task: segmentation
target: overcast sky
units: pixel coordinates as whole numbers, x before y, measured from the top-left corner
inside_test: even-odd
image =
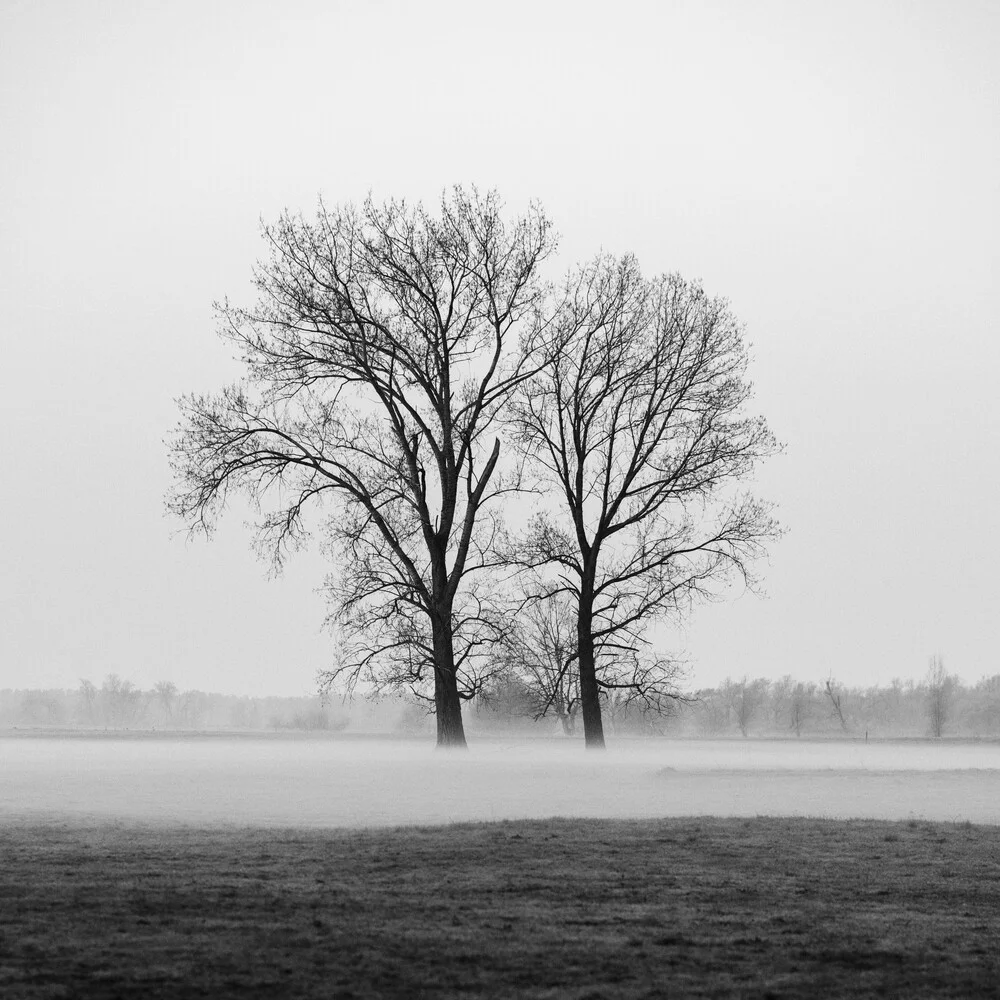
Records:
[[[435,201],[453,182],[498,188],[512,209],[540,199],[563,239],[553,275],[598,250],[635,253],[647,273],[676,270],[729,299],[754,345],[755,405],[788,448],[762,471],[759,486],[789,530],[762,569],[767,594],[709,606],[666,639],[690,660],[692,687],[746,674],[865,684],[922,676],[933,652],[966,681],[1000,672],[1000,335],[1000,69],[1000,5],[989,0],[824,2],[412,3],[0,0],[0,475],[0,687],[69,687],[116,672],[144,687],[169,678],[180,687],[253,694],[307,693],[332,657],[319,587],[327,568],[317,553],[296,557],[276,581],[254,557],[239,513],[209,542],[188,543],[162,512],[170,477],[163,440],[177,420],[174,396],[220,388],[239,371],[215,333],[212,300],[249,301],[250,266],[261,253],[258,218],[373,195]]]

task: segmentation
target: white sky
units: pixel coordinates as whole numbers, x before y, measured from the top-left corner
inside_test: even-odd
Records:
[[[305,693],[332,656],[318,587],[327,568],[316,554],[297,557],[277,582],[254,557],[239,514],[209,543],[186,543],[161,511],[169,476],[163,439],[176,421],[175,395],[218,389],[238,371],[214,333],[213,299],[247,300],[260,216],[374,195],[434,199],[453,182],[498,187],[513,208],[537,197],[563,236],[559,269],[600,249],[635,252],[648,273],[674,269],[729,298],[755,346],[756,403],[788,450],[762,472],[759,492],[777,502],[790,535],[772,549],[764,601],[749,596],[702,610],[674,644],[690,657],[695,687],[746,674],[871,683],[923,675],[932,652],[967,681],[1000,671],[1000,395],[997,391],[1000,300],[1000,5],[990,2],[843,2],[403,3],[0,0],[0,484],[0,687],[68,686],[115,671],[145,687],[162,678],[184,687],[247,693]]]

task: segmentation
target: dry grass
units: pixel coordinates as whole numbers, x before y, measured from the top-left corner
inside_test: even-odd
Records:
[[[764,819],[689,819],[635,822],[561,820],[356,832],[13,823],[0,825],[0,997],[26,997],[574,997],[967,997],[1000,995],[1000,828],[964,825]]]

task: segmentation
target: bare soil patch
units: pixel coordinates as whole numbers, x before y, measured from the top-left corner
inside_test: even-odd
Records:
[[[921,822],[698,818],[636,821],[550,820],[419,828],[341,831],[60,824],[9,820],[0,825],[0,996],[7,998],[76,997],[515,997],[538,998],[729,997],[998,996],[1000,978],[1000,828]]]

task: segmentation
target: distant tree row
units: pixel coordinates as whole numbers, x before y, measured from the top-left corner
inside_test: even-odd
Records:
[[[656,660],[654,679],[648,683],[606,687],[601,694],[602,712],[616,733],[721,736],[794,736],[831,734],[885,736],[1000,735],[1000,674],[968,687],[946,671],[941,656],[934,656],[922,682],[894,680],[888,687],[849,688],[831,677],[820,683],[799,681],[788,676],[776,681],[763,678],[727,679],[715,689],[683,690],[681,665],[669,660]],[[525,728],[525,721],[557,720],[562,733],[574,735],[580,718],[579,676],[572,666],[566,668],[567,633],[556,618],[529,618],[531,641],[516,649],[474,702],[477,719],[490,719],[495,727]],[[606,665],[604,675],[612,678],[619,669],[634,679],[641,668],[633,661],[623,663]]]
[[[895,680],[887,686],[851,687],[830,678],[821,683],[801,682],[789,677],[776,681],[759,678],[728,679],[718,687],[697,691],[684,708],[684,728],[689,732],[712,736],[746,736],[784,735],[797,737],[821,734],[882,737],[901,736],[1000,736],[1000,675],[988,676],[969,686],[946,672],[940,657],[933,657],[927,676],[920,682]]]
[[[887,686],[849,687],[830,677],[821,683],[799,681],[791,677],[728,679],[717,687],[685,692],[675,665],[670,696],[658,699],[629,686],[606,689],[601,696],[602,714],[613,734],[630,736],[657,735],[696,737],[800,737],[821,736],[880,737],[929,736],[1000,737],[1000,673],[970,685],[947,673],[940,657],[935,656],[922,682],[896,680]],[[119,729],[344,731],[412,735],[433,730],[433,704],[417,697],[332,699],[314,697],[256,698],[180,690],[166,680],[145,691],[115,675],[109,675],[99,688],[85,679],[77,690],[0,690],[0,726]],[[531,670],[498,669],[470,705],[469,724],[478,732],[576,736],[581,725],[577,678],[571,671],[561,675],[553,668],[539,680]]]
[[[941,657],[934,656],[921,682],[896,680],[887,686],[849,687],[830,677],[821,683],[800,681],[788,676],[777,680],[762,678],[727,679],[720,686],[692,691],[682,689],[679,668],[672,664],[669,697],[654,698],[630,686],[602,693],[602,711],[616,734],[723,737],[892,736],[1000,736],[1000,674],[967,686],[946,671]],[[558,731],[574,735],[579,721],[578,681],[572,671],[561,673],[546,663],[546,644],[539,642],[516,668],[500,673],[474,703],[476,719],[495,729],[532,729],[532,722],[558,721]]]
[[[262,730],[266,729],[335,730],[347,727],[348,712],[337,701],[324,703],[319,697],[252,697],[225,695],[192,690],[180,691],[172,681],[161,681],[145,692],[127,679],[111,673],[100,686],[85,678],[77,690],[0,690],[0,727],[54,727],[119,730]],[[389,710],[389,716],[401,714],[402,705]],[[360,718],[365,712],[360,704],[354,714]]]

